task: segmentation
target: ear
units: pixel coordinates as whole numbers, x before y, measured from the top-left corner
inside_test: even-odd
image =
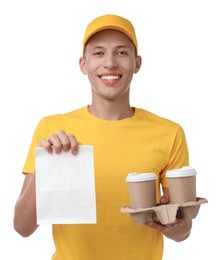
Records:
[[[85,57],[81,57],[79,60],[80,69],[83,74],[87,75],[86,65],[86,61]]]
[[[136,59],[136,65],[134,71],[135,74],[138,72],[141,67],[142,61],[142,60],[141,56],[137,56]]]

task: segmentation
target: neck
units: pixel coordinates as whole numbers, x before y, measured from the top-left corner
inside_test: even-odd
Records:
[[[89,112],[90,113],[95,116],[102,119],[112,121],[121,120],[127,118],[128,118],[134,115],[134,109],[130,106],[129,102],[128,104],[114,104],[114,101],[112,101],[112,103],[108,101],[101,104],[93,103],[87,107]]]

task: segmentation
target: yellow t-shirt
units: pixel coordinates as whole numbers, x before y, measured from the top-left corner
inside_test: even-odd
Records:
[[[120,213],[120,208],[125,205],[129,205],[129,196],[125,179],[128,173],[133,172],[141,173],[146,172],[153,172],[157,174],[157,202],[160,197],[160,183],[167,188],[167,182],[165,178],[165,174],[168,169],[175,169],[189,164],[188,159],[188,151],[184,133],[180,125],[141,109],[135,108],[135,114],[130,118],[117,121],[108,121],[95,117],[88,112],[87,107],[84,107],[75,111],[69,113],[45,117],[39,123],[34,134],[31,146],[23,169],[23,173],[34,173],[35,165],[35,147],[39,146],[39,140],[42,138],[48,138],[52,133],[56,133],[61,129],[69,133],[74,134],[79,142],[86,145],[93,145],[94,149],[95,178],[97,211],[97,224],[53,225],[53,235],[56,251],[53,256],[52,260],[161,260],[163,252],[163,234],[145,225],[139,225],[134,223],[129,214],[124,214]]]

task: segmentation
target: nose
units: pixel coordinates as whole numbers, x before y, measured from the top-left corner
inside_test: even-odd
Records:
[[[105,56],[104,63],[104,67],[109,69],[116,68],[118,66],[117,63],[117,59],[113,54],[109,54]]]

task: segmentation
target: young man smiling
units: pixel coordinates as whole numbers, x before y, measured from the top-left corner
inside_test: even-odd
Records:
[[[165,175],[168,169],[179,168],[188,164],[188,151],[183,129],[179,124],[163,118],[142,109],[131,107],[129,98],[131,82],[134,74],[138,72],[141,66],[141,58],[138,54],[138,46],[134,28],[130,21],[122,17],[114,15],[104,15],[93,20],[87,27],[83,42],[83,56],[79,60],[81,72],[87,75],[91,87],[92,97],[91,104],[77,110],[64,114],[48,116],[41,120],[36,128],[23,170],[25,178],[21,193],[15,206],[14,225],[17,232],[24,236],[30,236],[37,228],[36,216],[35,171],[34,151],[37,146],[43,147],[50,153],[54,152],[58,154],[64,151],[72,150],[73,156],[77,156],[79,143],[94,146],[94,156],[97,206],[97,225],[53,225],[53,235],[56,251],[53,256],[52,260],[104,260],[138,259],[143,260],[161,260],[163,253],[163,235],[176,241],[182,241],[189,236],[192,224],[191,220],[177,219],[174,224],[165,226],[158,222],[149,222],[144,225],[138,225],[133,222],[129,215],[120,214],[120,208],[129,201],[128,193],[125,178],[129,172],[155,172],[157,176],[157,202],[162,204],[169,203],[169,191]],[[161,185],[163,194],[159,194]]]

